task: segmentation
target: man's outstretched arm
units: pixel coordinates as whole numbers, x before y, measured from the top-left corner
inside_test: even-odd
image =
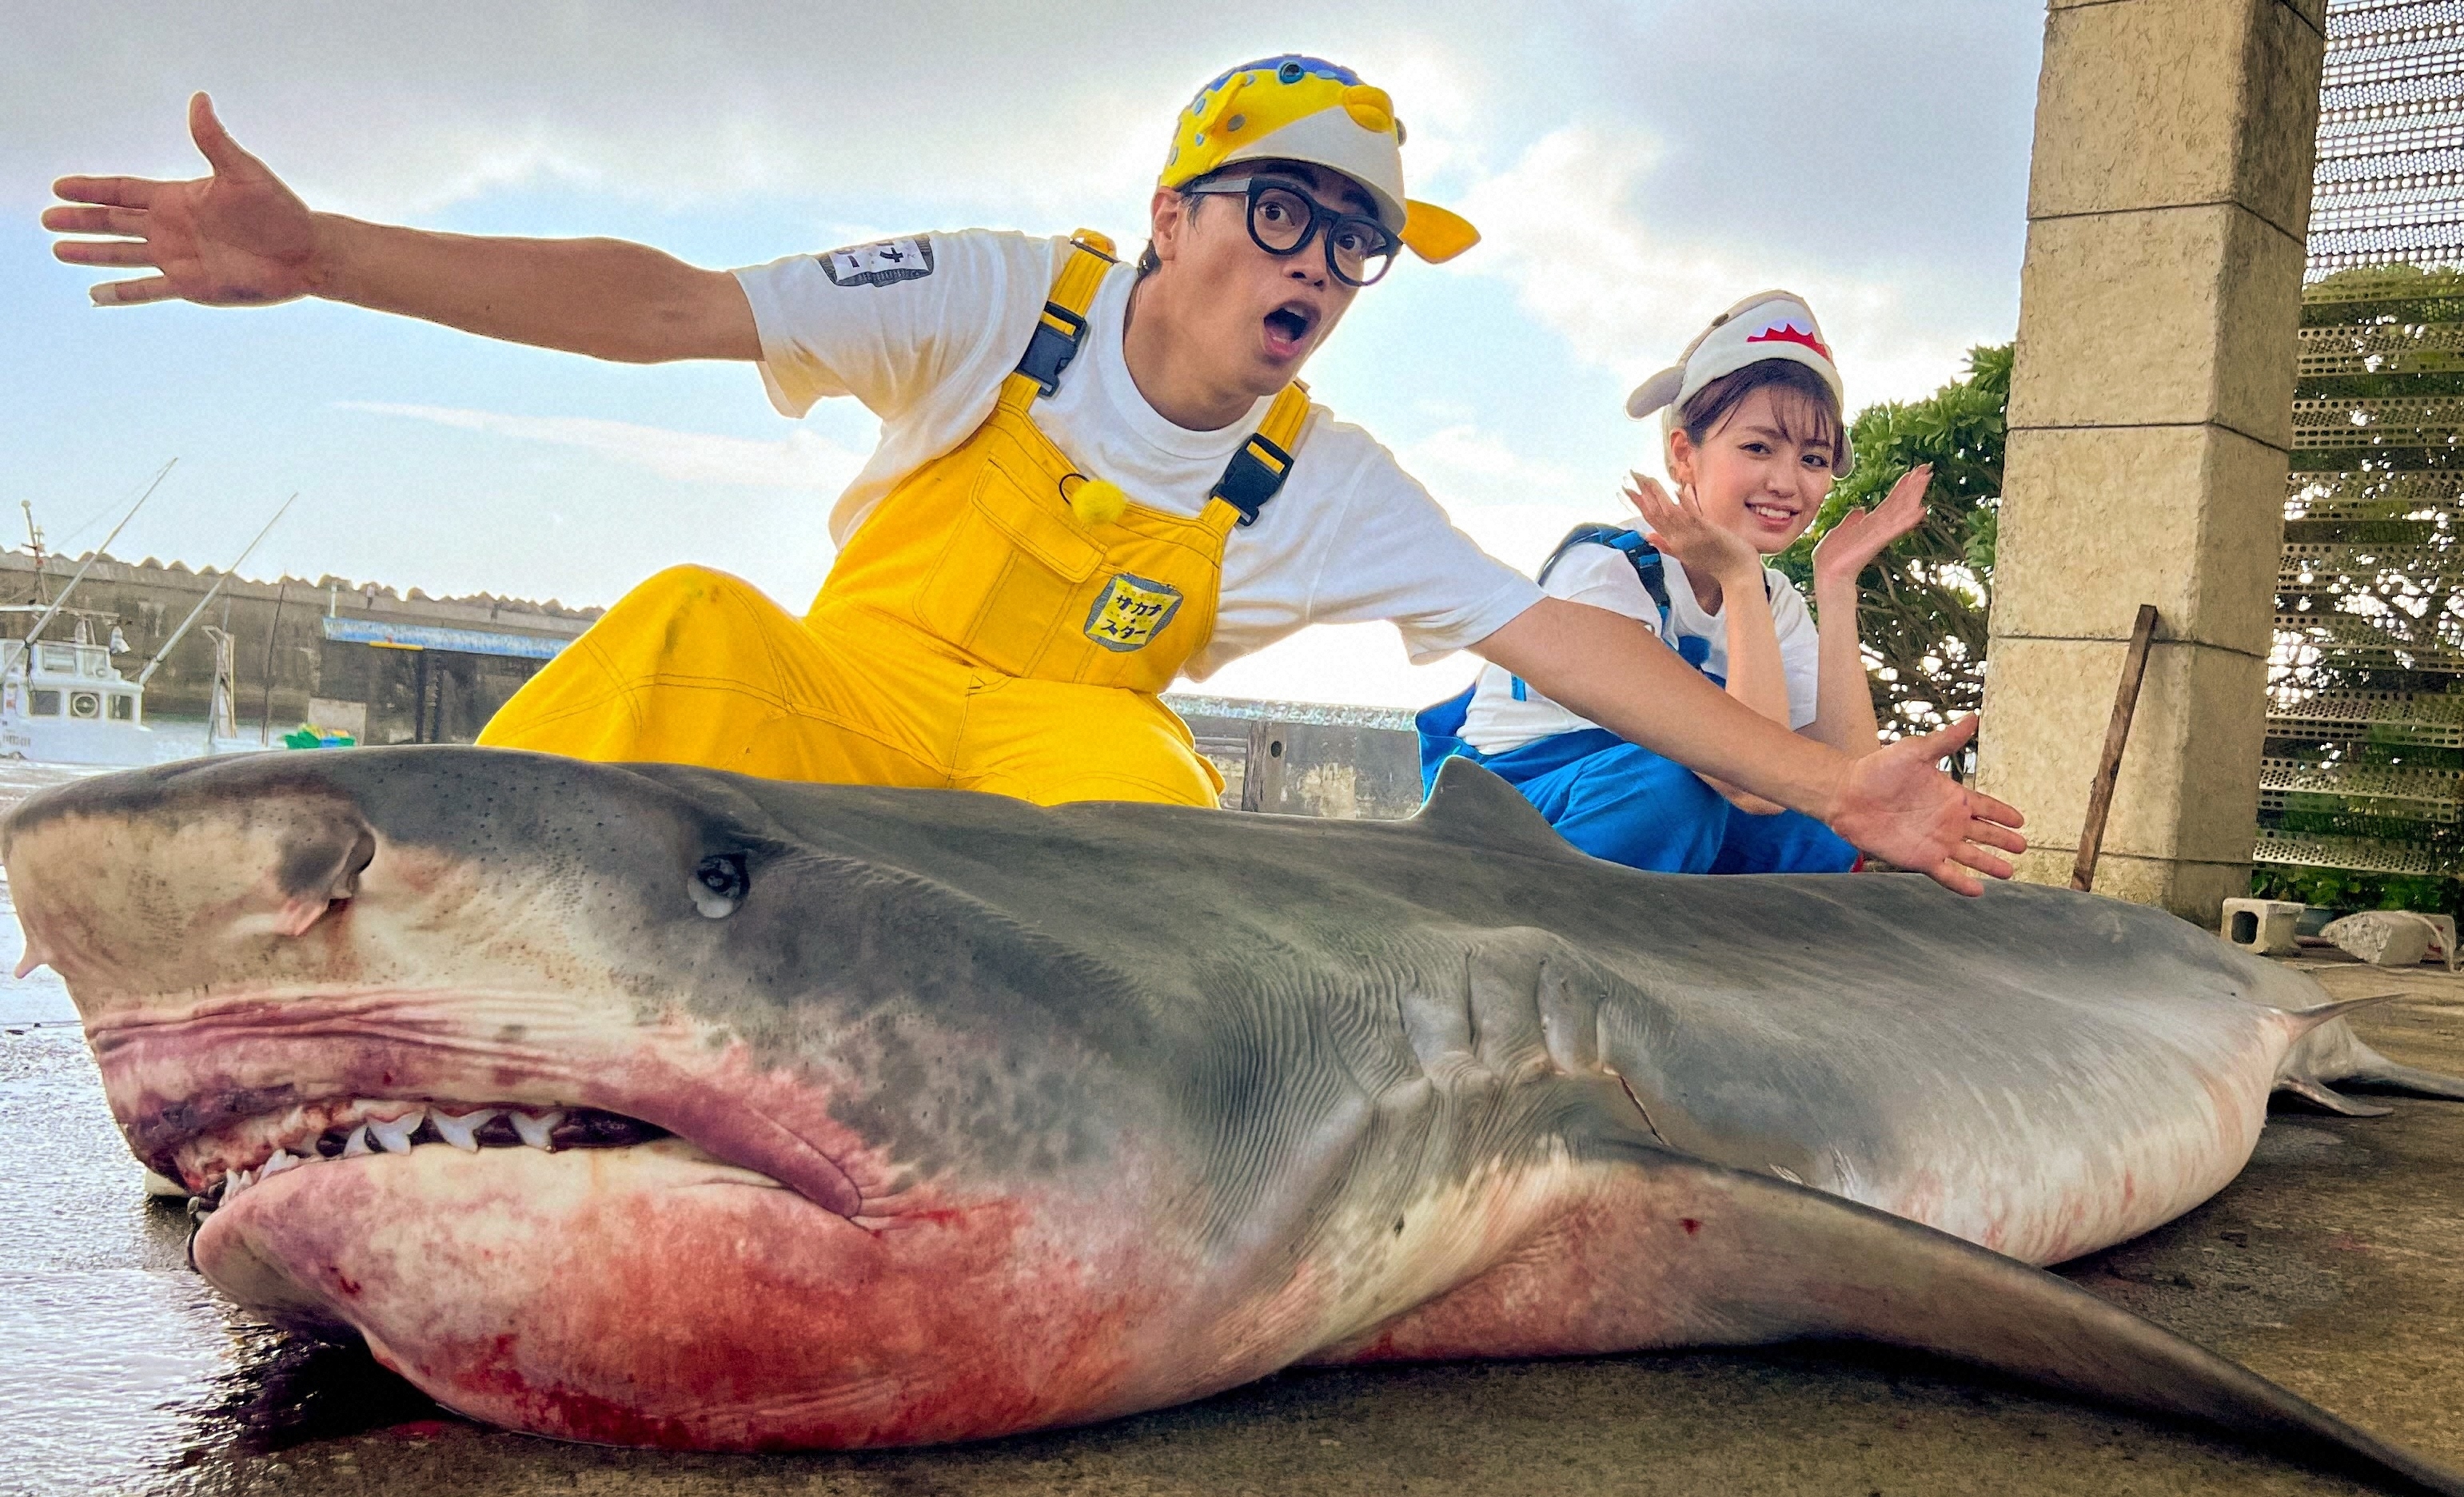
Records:
[[[2001,854],[2025,850],[2017,810],[1959,784],[1936,767],[1940,759],[1964,747],[1976,729],[1973,716],[1925,738],[1904,738],[1857,760],[1760,715],[1714,687],[1631,618],[1580,604],[1547,597],[1471,648],[1550,697],[1625,738],[1698,771],[1823,821],[1854,845],[1967,894],[1982,892],[1977,872],[2008,878],[2013,867]]]
[[[312,296],[412,317],[494,338],[637,363],[685,359],[758,360],[761,352],[749,305],[732,275],[693,267],[649,247],[609,239],[549,240],[450,234],[378,225],[314,211],[224,130],[205,94],[190,99],[190,134],[212,170],[206,178],[173,182],[122,177],[66,177],[54,185],[65,204],[43,213],[44,227],[64,234],[101,236],[59,240],[54,253],[70,264],[151,269],[155,274],[96,285],[91,295],[102,306],[182,299],[208,305],[262,305]]]

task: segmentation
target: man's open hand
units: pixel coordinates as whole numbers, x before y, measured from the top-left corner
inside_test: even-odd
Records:
[[[189,101],[191,137],[212,169],[205,178],[172,182],[125,177],[65,177],[55,183],[54,191],[69,205],[51,208],[42,215],[43,226],[58,233],[107,237],[63,239],[55,244],[55,256],[67,263],[109,267],[151,267],[159,274],[94,285],[90,294],[98,305],[134,304],[178,298],[209,305],[258,305],[292,299],[316,290],[315,224],[306,206],[258,160],[238,146],[219,122],[205,93]]]
[[[1972,715],[1933,735],[1901,739],[1853,762],[1830,815],[1824,818],[1843,838],[1903,869],[1924,872],[1952,891],[1973,895],[1983,892],[1977,872],[2007,879],[2013,871],[2011,863],[1992,849],[2013,853],[2024,852],[2027,843],[2016,829],[2025,820],[2015,808],[1966,787],[1938,771],[1939,760],[1963,749],[1975,735],[1978,719]]]

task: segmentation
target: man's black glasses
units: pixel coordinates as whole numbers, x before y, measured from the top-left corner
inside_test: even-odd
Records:
[[[1279,257],[1296,254],[1323,229],[1325,256],[1331,272],[1342,282],[1357,287],[1375,283],[1392,265],[1399,241],[1375,218],[1340,212],[1318,202],[1299,189],[1277,181],[1253,176],[1245,179],[1190,186],[1184,193],[1245,196],[1248,234],[1261,250]]]

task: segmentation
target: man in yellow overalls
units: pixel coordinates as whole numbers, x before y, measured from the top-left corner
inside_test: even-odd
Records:
[[[855,395],[883,420],[881,447],[832,513],[840,555],[803,620],[724,573],[679,566],[639,586],[508,703],[480,741],[600,759],[686,761],[770,777],[992,791],[1049,804],[1092,798],[1212,804],[1221,782],[1157,693],[1310,623],[1392,619],[1418,659],[1470,648],[1601,724],[1671,759],[1826,821],[1858,845],[1967,890],[2020,844],[2014,811],[1958,786],[1932,767],[1972,726],[1853,761],[1738,708],[1622,617],[1552,599],[1476,548],[1375,441],[1311,405],[1295,376],[1356,296],[1406,248],[1429,260],[1451,258],[1478,239],[1462,218],[1403,194],[1400,124],[1385,93],[1322,59],[1285,55],[1234,68],[1202,88],[1179,118],[1153,202],[1148,249],[1132,267],[1091,231],[1063,241],[977,231],[911,236],[727,273],[700,271],[636,244],[447,236],[312,213],[193,100],[190,128],[215,173],[193,183],[64,178],[49,227],[118,239],[62,241],[55,253],[78,263],[156,266],[160,275],[94,288],[98,302],[259,303],[316,294],[485,334],[626,361],[724,357],[758,362],[776,406],[795,416],[828,395]]]

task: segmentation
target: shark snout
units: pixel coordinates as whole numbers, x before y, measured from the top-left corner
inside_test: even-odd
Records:
[[[10,819],[0,837],[12,899],[27,939],[20,976],[42,964],[58,971],[88,1019],[133,1002],[299,972],[301,939],[349,905],[381,848],[377,834],[350,799],[324,785],[269,786],[260,795],[202,801],[181,794],[180,781],[146,771],[84,782],[32,799]]]

